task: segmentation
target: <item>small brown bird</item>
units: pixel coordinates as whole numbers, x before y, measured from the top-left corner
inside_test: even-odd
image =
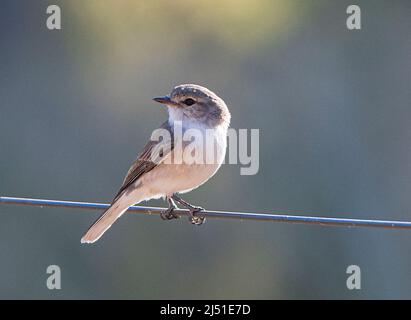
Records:
[[[92,243],[98,240],[125,211],[131,206],[146,200],[163,197],[168,201],[169,207],[160,216],[166,220],[179,218],[172,212],[177,208],[176,201],[190,211],[190,222],[198,225],[204,223],[204,218],[196,215],[203,208],[194,206],[180,198],[176,193],[184,193],[192,190],[203,184],[217,172],[225,157],[227,132],[230,122],[230,113],[224,101],[214,93],[206,88],[192,84],[183,84],[174,88],[169,96],[154,98],[154,100],[168,107],[169,119],[159,128],[161,133],[168,133],[168,138],[164,138],[160,141],[151,139],[147,144],[138,158],[131,167],[128,172],[122,186],[110,206],[90,228],[80,241],[84,243]],[[184,140],[185,135],[198,137],[192,142]],[[192,153],[193,149],[197,161],[193,161]],[[181,130],[182,135],[177,134]]]

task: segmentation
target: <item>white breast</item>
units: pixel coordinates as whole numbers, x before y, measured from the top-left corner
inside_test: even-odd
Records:
[[[177,152],[183,154],[187,147],[192,148],[197,148],[197,151],[202,152],[203,162],[199,163],[187,163],[184,155],[181,162],[166,161],[141,177],[141,190],[144,194],[144,199],[156,198],[173,194],[178,192],[181,193],[187,192],[201,185],[214,175],[221,165],[225,157],[227,128],[220,126],[212,129],[196,123],[183,124],[183,138],[188,129],[197,130],[204,136],[212,140],[212,144],[204,141],[200,145],[195,143],[196,139],[192,143],[183,142],[180,149],[177,145],[169,157],[175,158]],[[206,162],[212,153],[213,162]]]

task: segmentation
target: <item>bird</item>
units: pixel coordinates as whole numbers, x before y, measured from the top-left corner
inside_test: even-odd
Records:
[[[200,186],[210,179],[219,169],[224,161],[227,145],[227,134],[231,118],[231,114],[224,100],[215,93],[205,87],[194,84],[182,84],[174,87],[169,95],[153,98],[153,100],[168,108],[168,119],[158,129],[154,130],[152,136],[128,171],[121,187],[111,203],[109,208],[98,218],[81,239],[81,243],[95,243],[111,227],[113,223],[125,213],[130,206],[152,199],[165,198],[169,207],[160,214],[162,220],[170,220],[180,218],[174,212],[177,208],[177,203],[189,210],[189,221],[196,226],[205,223],[205,217],[201,215],[202,207],[193,205],[181,198],[180,194],[186,193]],[[161,139],[157,137],[155,133],[161,135]]]

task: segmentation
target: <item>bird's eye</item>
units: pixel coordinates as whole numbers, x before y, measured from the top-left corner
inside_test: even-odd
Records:
[[[184,100],[183,103],[188,106],[190,106],[194,104],[195,104],[195,100],[191,99],[192,98],[188,98]]]

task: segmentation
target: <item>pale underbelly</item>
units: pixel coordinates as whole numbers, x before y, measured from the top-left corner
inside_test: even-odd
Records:
[[[201,185],[214,175],[220,166],[219,164],[195,164],[191,165],[183,164],[160,164],[160,165],[144,175],[141,179],[140,190],[142,193],[145,200],[167,196],[170,196],[174,193],[182,193],[187,192]]]
[[[211,149],[213,161],[208,162],[208,158],[205,148],[206,144],[200,144],[197,150],[201,161],[193,164],[188,164],[183,156],[183,162],[179,162],[175,163],[175,155],[185,153],[181,151],[178,153],[177,148],[174,149],[169,158],[167,158],[159,165],[150,171],[142,175],[140,179],[136,182],[137,186],[133,189],[131,197],[135,198],[138,202],[143,200],[147,200],[166,196],[170,196],[174,193],[184,193],[196,188],[204,183],[214,175],[221,165],[225,157],[226,141],[226,134],[216,132],[214,137],[215,141],[214,148]],[[207,146],[207,152],[211,151]]]

